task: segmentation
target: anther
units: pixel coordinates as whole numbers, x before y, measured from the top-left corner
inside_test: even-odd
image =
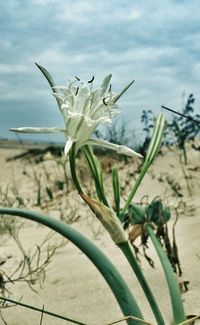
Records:
[[[88,83],[92,83],[94,80],[94,75],[91,80],[88,81]]]
[[[105,103],[106,98],[103,98],[103,104],[106,106],[108,106],[106,102]]]
[[[108,92],[111,92],[112,86],[111,84],[110,84]]]
[[[79,88],[78,86],[75,93],[75,96],[78,94]]]
[[[80,77],[79,79],[76,75],[75,78],[79,81],[80,81]]]

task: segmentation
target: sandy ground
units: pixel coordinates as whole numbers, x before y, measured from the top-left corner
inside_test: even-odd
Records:
[[[65,246],[58,249],[47,269],[45,281],[41,290],[36,283],[37,293],[33,292],[25,283],[8,284],[10,298],[18,300],[22,298],[23,302],[28,303],[40,308],[44,305],[45,309],[91,325],[105,324],[121,317],[121,312],[109,288],[92,263],[71,243],[67,242]],[[176,228],[177,242],[183,274],[183,279],[190,282],[188,292],[183,293],[182,297],[185,305],[186,314],[200,314],[200,208],[199,194],[200,184],[200,153],[196,151],[190,151],[189,158],[189,163],[185,171],[188,176],[189,191],[182,171],[177,151],[163,149],[163,155],[158,157],[150,171],[143,181],[135,197],[135,202],[139,202],[147,194],[149,202],[156,196],[163,197],[170,207],[179,207],[179,219]],[[73,205],[78,205],[76,213],[82,214],[80,220],[72,225],[93,241],[113,262],[126,280],[129,286],[134,293],[146,319],[155,324],[154,318],[133,274],[125,259],[95,218],[92,214],[84,205],[76,192],[72,191],[68,196]],[[33,207],[36,196],[32,179],[23,176],[28,164],[22,160],[6,162],[6,158],[10,157],[20,152],[20,149],[1,148],[0,153],[0,170],[1,192],[3,193],[8,185],[12,194],[17,191],[20,196],[26,198],[27,207],[39,210],[39,207]],[[167,324],[171,324],[171,309],[168,292],[163,274],[158,260],[151,246],[148,253],[155,260],[155,269],[151,268],[144,258],[141,258],[141,266],[159,303]],[[40,325],[40,313],[20,307],[13,307],[2,310],[3,316],[8,325]],[[49,230],[30,222],[26,222],[20,233],[21,240],[26,250],[33,249],[42,242]],[[17,265],[21,257],[19,249],[11,238],[2,236],[2,242],[0,250],[0,258],[7,258],[6,263],[0,268],[10,275]],[[131,184],[125,182],[125,177],[135,177],[133,163],[125,164],[119,162],[120,174],[123,180],[122,184],[127,190]],[[69,322],[44,315],[42,324],[54,325],[71,324]],[[180,185],[183,197],[177,197],[169,183],[169,179]],[[50,203],[43,211],[58,218],[58,213]],[[111,187],[110,175],[106,175],[106,184],[108,191]],[[57,237],[53,241],[58,242],[61,238]],[[50,163],[46,162],[48,171]],[[30,199],[31,192],[34,200]],[[171,223],[175,220],[173,215]],[[1,318],[0,324],[4,324]]]

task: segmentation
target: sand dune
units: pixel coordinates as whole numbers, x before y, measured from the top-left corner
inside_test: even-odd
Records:
[[[109,288],[93,265],[78,249],[69,242],[58,249],[47,269],[45,281],[42,290],[36,282],[37,293],[33,292],[23,281],[15,284],[8,284],[6,294],[15,299],[31,304],[40,308],[44,305],[45,309],[83,322],[87,324],[105,324],[121,317],[121,312]],[[183,170],[180,164],[177,149],[170,150],[164,148],[144,180],[135,197],[135,202],[139,202],[146,194],[149,202],[156,196],[161,196],[170,207],[178,207],[179,217],[176,229],[177,242],[183,274],[183,280],[189,281],[188,291],[182,294],[187,314],[200,314],[200,308],[200,205],[199,197],[200,181],[200,175],[199,171],[200,153],[194,150],[189,151],[189,165]],[[50,179],[55,180],[55,173],[58,180],[63,177],[62,166],[56,164],[50,160],[30,166],[30,161],[20,159],[7,162],[7,158],[24,151],[13,146],[6,148],[1,146],[0,153],[0,170],[1,192],[4,193],[8,185],[14,203],[16,196],[22,198],[27,207],[44,213],[48,213],[57,218],[63,210],[66,215],[74,208],[73,213],[80,216],[79,220],[71,225],[90,238],[109,257],[118,268],[135,294],[147,320],[155,324],[154,318],[131,270],[121,253],[113,243],[98,221],[81,200],[79,196],[69,183],[70,192],[64,198],[62,192],[57,189],[52,200],[43,192],[42,207],[35,206],[37,199],[36,182],[32,174],[35,169],[43,187],[45,180],[44,173],[48,171]],[[151,268],[145,259],[141,257],[141,265],[163,312],[167,324],[171,323],[171,309],[168,292],[161,267],[152,247],[149,245],[148,254],[155,260],[155,269]],[[2,310],[2,314],[8,325],[31,325],[40,323],[40,314],[36,312],[20,307],[13,307]],[[22,256],[13,239],[2,235],[2,244],[0,250],[0,258],[5,259],[5,263],[0,268],[7,274],[11,274]],[[26,222],[20,232],[20,238],[26,250],[33,249],[42,242],[49,230],[30,222]],[[125,196],[135,177],[136,162],[130,160],[127,165],[122,161],[117,163],[119,167]],[[68,322],[44,315],[42,324],[55,325],[68,324]],[[88,176],[84,179],[85,168],[81,160],[79,164],[81,169],[86,189],[90,187]],[[109,198],[112,198],[110,174],[106,173],[106,183]],[[109,170],[110,163],[108,157],[104,161],[105,167]],[[52,239],[52,243],[60,241],[59,235]],[[173,215],[169,225],[170,232],[175,216]],[[184,172],[188,177],[188,182],[185,181]],[[132,178],[131,182],[124,182],[128,178]],[[53,182],[52,189],[56,186]],[[4,324],[1,319],[0,324]]]

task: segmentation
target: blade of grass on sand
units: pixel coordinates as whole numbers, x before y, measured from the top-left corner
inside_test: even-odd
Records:
[[[74,320],[68,317],[61,315],[48,311],[43,308],[41,309],[36,307],[29,304],[22,303],[21,301],[17,301],[10,298],[2,297],[0,297],[0,301],[1,300],[12,303],[15,305],[19,305],[19,306],[34,310],[34,311],[41,312],[41,315],[43,315],[44,314],[46,314],[56,318],[62,319],[75,324],[82,325],[88,325],[88,324]],[[42,316],[40,322],[41,324]]]
[[[196,120],[191,117],[181,113],[165,106],[161,106],[161,108],[165,108],[164,109],[174,113],[178,115],[183,117],[192,121],[196,124],[200,125],[200,121]]]

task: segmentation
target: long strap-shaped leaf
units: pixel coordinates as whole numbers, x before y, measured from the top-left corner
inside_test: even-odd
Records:
[[[165,121],[164,114],[162,113],[160,113],[156,121],[154,129],[153,128],[153,133],[151,141],[148,148],[144,164],[146,164],[149,166],[151,165],[157,155],[158,151],[159,151],[162,140],[164,130],[165,126]]]
[[[123,279],[121,275],[107,257],[102,253],[100,249],[96,247],[93,243],[80,233],[68,225],[60,221],[48,216],[43,215],[38,213],[20,209],[10,208],[0,208],[0,214],[17,216],[37,222],[46,226],[52,229],[62,235],[73,243],[93,262],[96,267],[100,272],[110,287],[122,311],[125,316],[132,315],[144,319],[135,299],[126,283]],[[131,325],[139,325],[138,321],[130,320],[129,319],[128,324]]]
[[[116,213],[119,217],[120,213],[120,196],[121,192],[119,179],[118,172],[117,168],[115,166],[112,170],[112,183],[114,198]]]
[[[129,242],[126,242],[118,244],[118,246],[124,254],[127,259],[137,278],[142,288],[149,303],[158,325],[165,325],[165,323],[158,305],[156,300],[143,273],[139,264],[134,255],[130,245]]]
[[[157,252],[164,271],[167,282],[170,295],[173,313],[175,325],[185,321],[186,319],[185,315],[182,301],[179,286],[178,287],[178,282],[173,271],[170,263],[167,256],[164,251],[151,226],[152,225],[146,224],[145,229],[149,235]]]
[[[160,112],[157,119],[153,130],[153,134],[150,142],[145,160],[141,171],[138,178],[135,183],[126,201],[126,203],[120,214],[120,219],[124,219],[123,218],[137,190],[147,171],[153,162],[159,150],[161,143],[164,130],[165,126],[165,121],[164,114]]]

